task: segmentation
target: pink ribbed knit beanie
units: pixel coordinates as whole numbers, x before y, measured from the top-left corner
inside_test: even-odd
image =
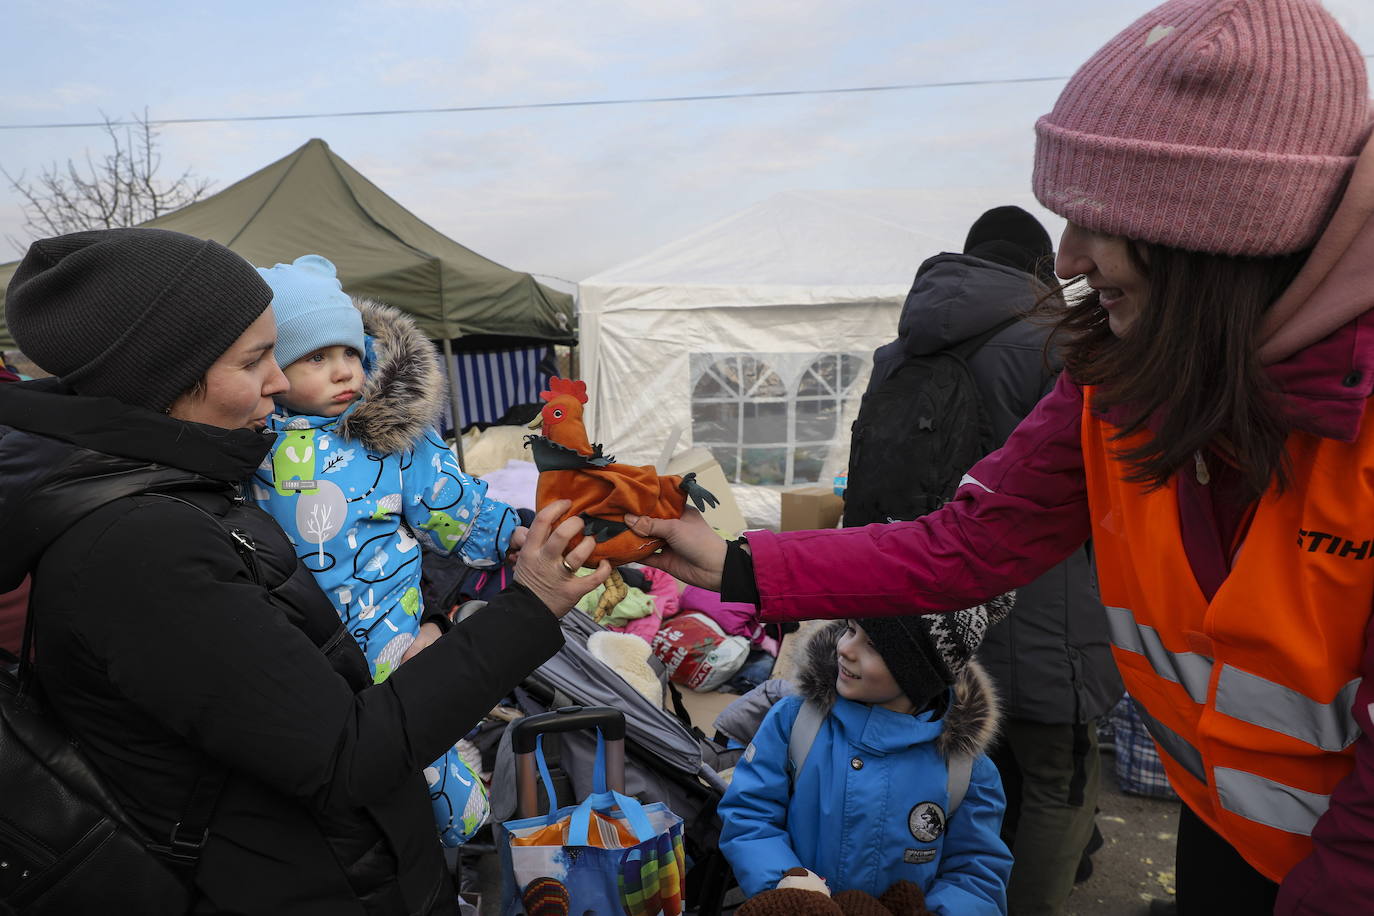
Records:
[[[1038,120],[1033,190],[1043,205],[1068,220],[1099,232],[1196,251],[1233,255],[1278,255],[1311,247],[1329,217],[1369,130],[1370,111],[1364,62],[1357,47],[1318,3],[1311,0],[1170,0],[1143,16],[1092,56],[1070,80],[1050,113]]]

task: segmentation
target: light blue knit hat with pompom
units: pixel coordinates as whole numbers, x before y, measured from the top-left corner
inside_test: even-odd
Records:
[[[343,290],[334,264],[320,255],[312,254],[299,257],[290,264],[277,263],[273,268],[256,268],[273,292],[272,303],[278,334],[275,356],[280,366],[285,367],[321,348],[338,345],[354,347],[360,355],[364,352],[365,340],[361,314]]]

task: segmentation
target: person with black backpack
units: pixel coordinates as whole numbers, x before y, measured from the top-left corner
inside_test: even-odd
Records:
[[[240,497],[240,483],[267,457],[274,437],[263,432],[273,396],[288,386],[273,357],[276,335],[269,288],[244,259],[217,243],[151,228],[78,232],[33,243],[8,286],[5,318],[21,350],[55,378],[0,385],[0,528],[25,532],[0,555],[0,590],[12,588],[31,570],[33,584],[18,687],[6,672],[0,684],[0,913],[170,913],[455,914],[458,900],[436,837],[423,768],[472,728],[507,693],[563,645],[558,619],[610,573],[606,566],[581,579],[572,575],[594,547],[591,538],[564,554],[579,520],[553,527],[566,502],[547,507],[524,537],[510,587],[376,685],[361,652],[279,526]]]
[[[853,433],[866,447],[851,450],[845,516],[846,526],[886,520],[906,506],[942,506],[977,459],[998,448],[1052,386],[1060,367],[1045,345],[1051,331],[1044,321],[1023,320],[1054,288],[1052,243],[1042,224],[1019,206],[1001,206],[984,212],[971,226],[961,253],[940,253],[922,263],[901,313],[897,340],[876,350],[871,380]],[[1039,578],[1017,589],[1017,611],[988,631],[977,656],[1004,699],[1003,735],[991,753],[1009,797],[1002,834],[1016,857],[1007,896],[1011,916],[1062,914],[1075,879],[1092,866],[1084,851],[1092,842],[1099,773],[1096,723],[1123,693],[1086,544]],[[923,409],[930,411],[927,421],[910,422]],[[924,484],[932,493],[912,493]]]

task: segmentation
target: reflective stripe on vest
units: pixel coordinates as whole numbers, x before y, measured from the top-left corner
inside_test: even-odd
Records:
[[[1209,782],[1200,752],[1184,738],[1158,721],[1142,706],[1136,703],[1136,710],[1147,730],[1158,745],[1195,778],[1205,784]]]
[[[1133,613],[1127,608],[1107,607],[1110,637],[1113,644],[1121,649],[1143,655],[1150,663],[1157,674],[1184,687],[1192,699],[1199,704],[1206,702],[1213,661],[1205,656],[1193,653],[1174,653],[1166,649],[1155,628],[1137,624]]]
[[[1361,681],[1358,677],[1348,682],[1331,703],[1319,703],[1290,688],[1229,665],[1223,665],[1219,675],[1214,706],[1218,712],[1289,736],[1327,751],[1341,751],[1353,744],[1361,733],[1352,713],[1354,698]],[[1168,651],[1154,627],[1137,624],[1133,613],[1127,608],[1107,607],[1110,639],[1117,648],[1144,656],[1159,676],[1183,686],[1195,703],[1207,703],[1213,660],[1200,654]],[[1204,782],[1208,781],[1203,774],[1195,773]]]
[[[1310,835],[1316,820],[1329,806],[1330,796],[1305,791],[1250,773],[1226,767],[1214,767],[1212,775],[1222,806],[1233,813],[1259,823],[1297,834]],[[1184,738],[1162,724],[1141,707],[1137,707],[1140,718],[1153,739],[1173,760],[1204,784],[1209,783],[1200,752]]]
[[[1315,822],[1328,809],[1330,796],[1308,792],[1267,779],[1258,775],[1224,767],[1215,767],[1213,771],[1218,795],[1223,807],[1243,817],[1288,832],[1310,836]]]
[[[1349,680],[1330,704],[1319,703],[1298,692],[1226,664],[1219,675],[1215,707],[1220,712],[1249,723],[1288,735],[1327,751],[1341,751],[1353,744],[1361,733],[1352,711],[1355,694],[1362,679]]]

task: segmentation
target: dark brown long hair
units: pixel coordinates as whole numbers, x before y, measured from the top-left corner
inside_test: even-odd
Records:
[[[1255,499],[1275,480],[1282,489],[1288,480],[1283,443],[1290,428],[1280,396],[1266,376],[1257,357],[1257,332],[1264,315],[1306,261],[1308,251],[1274,258],[1233,257],[1192,252],[1145,243],[1127,243],[1132,258],[1149,282],[1146,299],[1122,338],[1114,336],[1095,290],[1067,307],[1055,302],[1056,328],[1051,341],[1062,350],[1065,367],[1077,383],[1095,386],[1094,407],[1112,411],[1118,440],[1147,428],[1154,432],[1143,444],[1117,452],[1129,467],[1125,480],[1156,489],[1204,449],[1238,468],[1242,498]]]

